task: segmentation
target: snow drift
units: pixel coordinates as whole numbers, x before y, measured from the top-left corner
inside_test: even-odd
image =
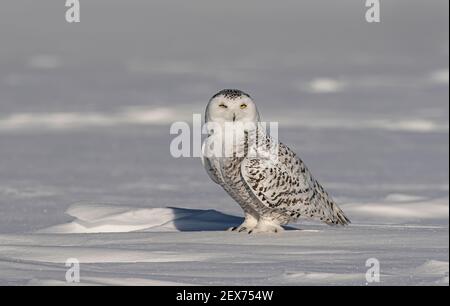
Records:
[[[79,203],[70,207],[66,213],[75,218],[71,223],[54,226],[40,231],[40,233],[97,233],[120,232],[146,231],[159,232],[188,231],[220,231],[239,224],[244,220],[241,218],[224,214],[214,210],[201,210],[177,208],[140,208],[114,205],[109,204],[83,203]]]
[[[110,204],[103,204],[84,202],[73,205],[65,212],[75,219],[71,222],[50,227],[39,231],[39,233],[106,233],[144,231],[149,232],[207,231],[222,231],[232,226],[236,226],[242,222],[244,218],[225,214],[215,210],[188,209],[171,207],[165,208],[141,208]],[[426,220],[433,223],[441,223],[448,220],[449,213],[448,198],[432,199],[401,194],[391,194],[381,201],[364,203],[342,203],[343,210],[351,217],[353,224],[357,225],[363,223],[379,223],[382,219],[384,223],[396,224],[409,224]]]

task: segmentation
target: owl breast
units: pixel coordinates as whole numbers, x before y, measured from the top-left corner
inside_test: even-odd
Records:
[[[245,212],[254,215],[260,215],[268,212],[270,209],[258,200],[251,191],[241,174],[241,167],[242,163],[247,156],[249,151],[249,140],[248,133],[243,139],[229,149],[229,151],[224,150],[226,157],[214,157],[208,158],[208,162],[211,168],[223,189],[235,200]]]
[[[255,199],[241,175],[241,164],[245,157],[236,157],[228,158],[216,158],[210,159],[212,166],[218,175],[219,179],[219,183],[223,188],[240,206],[245,212],[252,214],[260,214],[264,208],[259,206],[257,199]]]

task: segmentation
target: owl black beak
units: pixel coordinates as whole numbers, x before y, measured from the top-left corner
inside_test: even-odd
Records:
[[[237,114],[233,113],[233,122],[237,121],[236,120],[236,115]]]

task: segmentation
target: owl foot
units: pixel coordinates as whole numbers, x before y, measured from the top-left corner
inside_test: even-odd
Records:
[[[262,233],[280,233],[284,231],[284,229],[278,224],[271,220],[265,219],[261,219],[258,223],[252,230],[248,231],[249,234]]]
[[[240,225],[236,227],[232,227],[228,229],[228,231],[243,232],[247,232],[247,233],[253,229],[258,224],[258,220],[252,216],[247,214],[246,214],[244,222]]]
[[[253,229],[251,228],[249,228],[245,226],[238,226],[236,227],[232,227],[228,229],[228,231],[239,232],[247,232],[247,233]]]

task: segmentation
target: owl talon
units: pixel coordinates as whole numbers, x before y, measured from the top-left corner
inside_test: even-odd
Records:
[[[246,214],[244,222],[238,226],[229,228],[228,231],[235,232],[248,232],[252,229],[257,225],[258,221],[256,218],[249,214]]]

